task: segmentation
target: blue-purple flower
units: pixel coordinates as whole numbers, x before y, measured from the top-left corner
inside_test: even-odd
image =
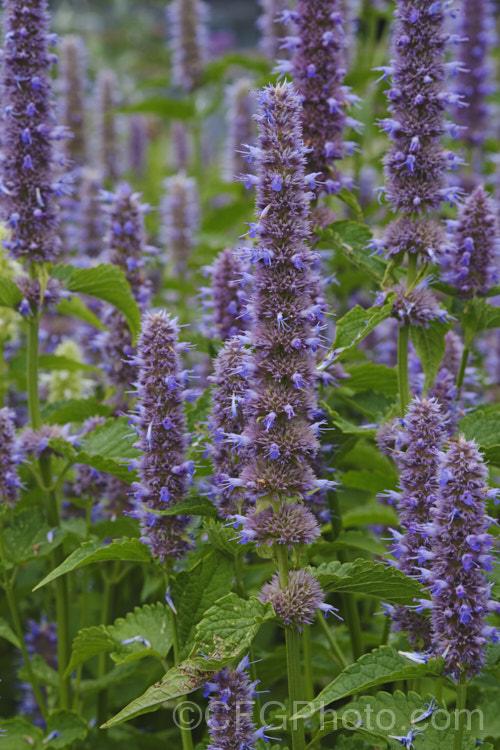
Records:
[[[445,670],[457,680],[465,675],[469,678],[480,673],[484,664],[486,647],[490,640],[498,640],[497,630],[486,622],[488,615],[494,611],[500,611],[500,605],[491,599],[491,587],[485,574],[493,569],[492,545],[493,538],[489,531],[491,520],[487,515],[487,503],[491,498],[498,502],[498,490],[489,488],[487,482],[488,470],[475,443],[462,437],[451,441],[448,451],[440,457],[439,491],[431,522],[425,528],[432,542],[432,555],[429,565],[431,575],[425,579],[429,583],[432,597],[433,641],[435,651],[445,658]],[[429,547],[425,544],[425,556]]]
[[[57,236],[57,210],[56,197],[63,192],[63,182],[56,177],[54,154],[54,141],[61,138],[63,131],[54,125],[50,69],[56,58],[49,48],[56,42],[49,32],[49,19],[46,0],[4,0],[4,41],[1,78],[2,100],[2,153],[0,202],[2,218],[10,231],[3,244],[14,258],[31,262],[53,261],[60,249],[60,241]]]
[[[103,69],[98,72],[95,87],[95,99],[94,103],[96,144],[95,165],[102,179],[110,186],[119,178],[122,171],[118,138],[118,130],[117,119],[115,111],[118,106],[119,101],[118,80],[113,70]]]
[[[194,178],[186,177],[183,173],[168,178],[164,181],[165,193],[162,203],[162,243],[166,248],[168,259],[175,264],[176,270],[185,270],[190,256],[196,242],[195,237],[199,227],[200,216],[198,188]]]
[[[224,168],[226,179],[230,182],[238,175],[248,170],[248,163],[244,153],[244,145],[254,145],[256,137],[256,130],[253,116],[255,112],[255,97],[252,91],[254,85],[251,79],[238,79],[227,88],[226,99],[226,112],[227,134],[225,160]]]
[[[312,624],[318,610],[323,611],[326,616],[332,613],[336,615],[336,608],[324,602],[324,593],[318,581],[305,569],[290,571],[286,586],[281,586],[279,574],[274,575],[270,582],[265,584],[259,596],[262,603],[271,602],[276,613],[287,627],[296,627],[301,631],[303,626]]]
[[[169,36],[172,55],[172,79],[174,85],[189,91],[193,89],[200,83],[208,50],[208,37],[207,33],[208,13],[208,6],[201,0],[172,0],[167,7],[167,19],[169,26]]]
[[[14,413],[6,407],[0,409],[0,503],[7,503],[11,505],[15,503],[19,496],[20,479],[18,473],[17,466],[19,463],[19,452],[17,444],[14,420]]]
[[[86,166],[88,161],[88,151],[86,115],[87,109],[86,50],[84,41],[81,37],[73,35],[64,36],[61,43],[61,74],[60,78],[61,112],[61,123],[70,131],[71,135],[65,142],[65,150],[70,162],[70,166],[80,168]]]
[[[140,481],[133,486],[136,505],[135,515],[140,519],[143,539],[150,546],[153,556],[163,560],[181,557],[190,547],[186,529],[188,519],[184,516],[165,516],[155,515],[154,511],[173,507],[186,497],[193,470],[192,462],[186,460],[187,437],[185,416],[183,410],[183,395],[187,385],[187,372],[182,369],[179,354],[183,347],[178,341],[179,327],[176,319],[171,318],[165,311],[144,315],[136,356],[132,360],[138,369],[137,388],[138,405],[137,414],[132,420],[136,425],[139,436],[138,446],[142,452],[139,468]]]
[[[204,309],[208,312],[206,320],[210,335],[215,338],[225,340],[240,333],[247,328],[248,320],[246,309],[247,286],[242,285],[244,281],[250,274],[243,274],[243,265],[239,256],[232,250],[228,248],[220,253],[208,270],[211,274],[211,286],[202,288],[203,301]]]

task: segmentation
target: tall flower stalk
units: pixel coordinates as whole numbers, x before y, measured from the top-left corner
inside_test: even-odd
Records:
[[[86,54],[85,43],[81,37],[71,35],[63,38],[61,46],[61,74],[60,83],[61,105],[61,122],[71,133],[71,137],[66,140],[66,153],[73,168],[82,168],[88,164],[88,150],[86,117],[87,105]]]
[[[167,7],[167,19],[169,26],[169,35],[172,54],[172,77],[174,85],[191,92],[200,83],[203,71],[203,67],[207,57],[208,43],[207,26],[208,18],[208,6],[201,0],[173,0]]]
[[[99,71],[96,81],[95,88],[94,101],[96,144],[95,166],[104,182],[110,187],[119,178],[121,173],[120,154],[117,119],[115,111],[118,105],[119,95],[117,77],[112,70],[105,69]]]

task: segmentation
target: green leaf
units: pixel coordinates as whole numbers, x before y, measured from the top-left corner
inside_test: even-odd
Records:
[[[480,331],[498,328],[500,327],[500,308],[490,304],[484,299],[478,298],[467,301],[464,312],[462,322],[463,327],[470,329],[475,333],[479,333]]]
[[[322,247],[332,248],[338,251],[351,263],[357,268],[365,272],[377,282],[381,282],[387,270],[387,262],[379,256],[374,255],[368,244],[372,237],[370,229],[365,225],[347,220],[342,220],[333,223],[325,229],[318,232]]]
[[[344,383],[348,388],[352,388],[355,392],[372,390],[377,393],[381,393],[390,396],[394,396],[398,394],[398,381],[396,369],[381,365],[367,362],[360,365],[352,365],[346,370],[350,377]]]
[[[373,651],[364,655],[355,663],[349,666],[325,688],[320,692],[318,696],[296,715],[302,717],[310,716],[331,703],[382,684],[391,683],[405,679],[416,679],[429,675],[439,676],[442,671],[443,659],[430,660],[427,664],[417,664],[411,661],[390,646],[383,646]]]
[[[319,542],[314,544],[313,551],[318,551],[321,556],[323,551],[331,558],[331,551],[339,549],[356,549],[365,551],[377,555],[382,555],[387,551],[385,544],[381,542],[371,534],[366,531],[357,530],[351,531],[342,530],[339,535],[333,542]]]
[[[16,284],[11,280],[0,276],[0,306],[16,309],[19,304],[22,300],[23,296]]]
[[[353,308],[344,316],[337,321],[336,332],[333,348],[335,355],[337,356],[350,350],[370,333],[384,320],[390,317],[393,305],[392,304],[393,292],[386,297],[390,301],[381,306],[372,307],[366,310],[358,305]]]
[[[205,613],[196,630],[195,646],[190,657],[202,659],[209,669],[211,665],[215,667],[221,662],[226,663],[233,660],[249,649],[254,638],[262,623],[275,615],[271,604],[263,604],[257,599],[252,597],[248,600],[243,600],[235,594],[231,593],[221,599]]]
[[[136,103],[121,107],[119,111],[125,113],[134,113],[153,114],[167,119],[186,120],[192,119],[196,113],[195,100],[186,98],[182,99],[177,99],[161,96],[153,96]]]
[[[177,515],[198,516],[210,518],[217,518],[218,514],[216,509],[212,502],[205,497],[200,496],[185,498],[177,504],[164,510],[153,510],[148,508],[148,512],[161,516],[170,516]]]
[[[80,423],[93,416],[101,416],[106,417],[110,415],[112,407],[101,403],[94,398],[88,398],[86,399],[74,399],[47,404],[42,411],[42,415],[43,421],[52,424],[65,424],[69,422]]]
[[[52,272],[53,276],[62,281],[68,291],[86,294],[104,300],[119,310],[125,318],[134,337],[138,334],[141,323],[141,315],[137,304],[132,294],[126,277],[122,270],[115,266],[108,264],[101,264],[95,267],[84,269],[68,265],[57,265]]]
[[[246,71],[253,71],[260,73],[264,76],[268,76],[269,72],[269,63],[265,58],[247,55],[236,52],[230,52],[225,55],[207,63],[204,68],[203,79],[203,83],[213,83],[222,81],[227,71],[233,67],[239,67]]]
[[[107,630],[113,641],[113,651],[110,656],[116,664],[125,664],[147,656],[156,656],[160,659],[165,658],[172,645],[172,614],[170,608],[159,602],[151,605],[147,604],[142,607],[135,607],[133,612],[128,613],[124,618],[117,619]],[[131,643],[122,643],[130,639]]]
[[[39,728],[32,725],[28,720],[19,717],[7,719],[2,718],[1,723],[1,727],[5,732],[5,736],[0,736],[0,744],[3,750],[41,750],[45,747],[42,742],[44,732]]]
[[[336,197],[352,210],[358,222],[363,222],[363,213],[360,205],[354,192],[346,188],[342,188],[336,195]],[[362,224],[358,226],[363,226]],[[353,224],[356,222],[352,222]]]
[[[0,638],[1,638],[7,641],[17,648],[20,648],[20,643],[18,638],[4,618],[0,618]]]
[[[411,692],[407,695],[400,691],[393,693],[379,692],[374,696],[362,696],[359,700],[349,703],[332,719],[327,719],[315,738],[315,742],[339,728],[351,729],[361,736],[371,737],[379,742],[389,743],[391,748],[401,748],[401,743],[393,737],[407,736],[411,728],[426,730],[423,735],[415,737],[413,744],[414,750],[454,750],[455,724],[453,715],[448,714],[442,706],[434,716],[434,720],[413,724],[412,721],[424,713],[431,697],[425,699],[415,693]],[[475,741],[465,736],[461,750],[472,750],[475,746]]]
[[[7,559],[16,564],[20,564],[37,557],[42,557],[51,553],[62,540],[62,535],[55,533],[53,538],[47,536],[51,530],[46,521],[41,508],[29,508],[16,513],[8,527],[4,531],[4,541]]]
[[[151,563],[151,555],[149,547],[135,538],[129,539],[125,538],[112,541],[109,545],[102,547],[100,542],[89,541],[84,543],[56,568],[47,575],[33,590],[37,590],[63,575],[79,568],[96,562],[118,560],[147,563]]]
[[[375,437],[377,430],[372,426],[367,427],[353,423],[343,417],[336,411],[332,409],[325,401],[321,401],[320,404],[327,412],[334,425],[342,432],[346,434],[361,435],[368,437]]]
[[[200,560],[190,571],[180,571],[172,583],[172,597],[178,613],[177,624],[181,659],[187,657],[193,645],[195,629],[206,611],[219,599],[229,593],[232,587],[234,572],[231,560],[225,554],[214,551]]]
[[[45,740],[43,742],[44,747],[58,749],[69,747],[76,741],[85,739],[88,731],[87,722],[80,716],[76,712],[67,710],[58,710],[50,714],[47,724],[47,735],[57,731],[57,735],[49,741]]]
[[[414,599],[422,596],[422,589],[418,582],[405,576],[402,572],[393,567],[369,560],[359,559],[353,562],[343,563],[336,561],[322,564],[313,572],[324,590],[345,593],[364,594],[390,603],[404,605],[413,603]]]
[[[233,560],[244,553],[244,546],[238,543],[234,537],[234,529],[230,528],[215,520],[209,519],[204,524],[204,529],[207,535],[210,546],[223,553]]]
[[[357,526],[377,525],[390,526],[397,526],[399,522],[398,515],[393,507],[373,502],[347,511],[342,514],[342,523],[345,528],[351,528]]]
[[[500,408],[496,405],[492,408],[484,407],[480,407],[468,413],[460,422],[458,428],[459,434],[463,434],[467,440],[475,440],[479,445],[485,454],[485,458],[496,466],[500,465]]]
[[[99,368],[95,366],[83,363],[73,359],[53,354],[42,354],[39,358],[39,368],[43,370],[51,370],[80,371],[100,372]]]
[[[109,728],[146,713],[154,711],[165,702],[185,695],[199,688],[210,676],[212,672],[208,670],[202,671],[199,662],[188,660],[174,667],[167,672],[163,679],[148,688],[144,694],[132,701],[116,715],[105,723],[101,728]]]
[[[70,298],[64,298],[57,304],[56,309],[59,314],[76,317],[86,322],[92,326],[100,330],[105,331],[107,330],[96,315],[91,311],[79,297],[74,296]]]
[[[396,474],[384,473],[383,472],[350,470],[341,474],[339,480],[342,487],[348,487],[363,490],[375,495],[386,490],[392,489],[396,486],[398,478]]]
[[[421,361],[425,376],[425,389],[430,388],[433,384],[444,354],[445,348],[445,335],[448,331],[450,327],[448,323],[435,320],[426,328],[422,326],[411,326],[410,331],[411,340]]]
[[[75,668],[89,659],[101,653],[113,650],[115,644],[105,625],[102,625],[81,629],[73,641],[71,658],[65,674],[68,676],[73,672]]]

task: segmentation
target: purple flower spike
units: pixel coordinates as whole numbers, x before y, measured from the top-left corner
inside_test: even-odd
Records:
[[[281,618],[285,625],[302,630],[303,626],[312,624],[318,610],[324,611],[326,616],[331,613],[336,614],[337,610],[332,606],[324,603],[324,593],[318,581],[306,570],[290,570],[288,581],[285,587],[281,587],[279,574],[276,574],[262,589],[259,598],[263,603],[271,602],[277,615]]]
[[[169,35],[172,54],[172,77],[174,85],[189,91],[193,90],[201,81],[203,70],[203,66],[206,60],[208,45],[207,25],[209,13],[208,6],[200,0],[172,0],[167,7],[167,20],[169,24]]]
[[[130,118],[129,129],[129,167],[135,178],[142,179],[146,170],[147,152],[149,142],[148,121],[144,116],[137,115]]]
[[[447,281],[457,289],[461,297],[469,299],[478,294],[485,294],[498,281],[498,270],[496,263],[499,235],[495,206],[482,187],[477,187],[460,208],[456,221],[449,222],[451,239],[451,247],[447,262]]]
[[[214,439],[214,444],[211,455],[216,473],[213,479],[213,489],[214,501],[222,518],[226,518],[249,507],[241,488],[234,488],[226,482],[229,477],[236,476],[247,459],[247,450],[244,442],[240,445],[234,444],[238,437],[242,438],[245,424],[250,357],[238,338],[229,339],[220,351],[214,363],[214,375],[209,378],[214,387],[212,391],[213,407],[210,426]]]
[[[208,321],[211,333],[214,337],[224,340],[236,335],[246,329],[247,325],[246,305],[245,300],[246,296],[245,291],[242,287],[242,264],[238,256],[230,249],[225,249],[217,257],[212,266],[211,288],[209,292],[209,299],[205,303],[210,303],[212,307],[211,314]]]
[[[118,138],[117,121],[115,112],[119,102],[118,82],[114,72],[110,70],[101,70],[98,74],[95,86],[95,101],[94,108],[96,119],[96,166],[104,181],[110,184],[114,183],[120,176],[121,171]]]
[[[130,186],[124,182],[111,197],[113,201],[109,209],[109,231],[105,240],[108,248],[107,260],[122,269],[130,285],[132,293],[142,311],[144,311],[150,296],[150,284],[146,277],[144,269],[147,249],[145,244],[144,213],[148,207],[140,203],[140,195],[133,192]],[[112,382],[127,390],[134,381],[136,370],[130,359],[133,353],[132,337],[124,316],[114,308],[109,308],[104,317],[104,322],[110,330],[96,336],[96,346],[103,353],[104,364]]]
[[[475,443],[461,437],[451,441],[448,452],[442,456],[439,494],[432,521],[427,528],[432,540],[433,553],[431,587],[434,636],[434,646],[437,653],[445,657],[446,672],[458,680],[465,674],[469,678],[480,673],[485,659],[486,646],[491,637],[497,639],[495,629],[488,626],[486,620],[489,613],[500,605],[491,601],[490,588],[485,572],[493,569],[491,550],[493,539],[488,533],[490,522],[486,514],[486,500],[495,493],[487,488],[488,471]]]
[[[60,250],[60,240],[56,237],[57,218],[56,197],[62,193],[62,181],[57,185],[55,173],[53,141],[61,139],[63,130],[55,127],[53,119],[50,68],[56,57],[50,52],[49,21],[46,0],[4,0],[4,40],[1,78],[2,100],[2,147],[3,155],[0,197],[1,217],[11,232],[3,243],[14,258],[31,262],[53,261]]]
[[[240,79],[230,85],[227,90],[226,100],[227,116],[227,140],[225,165],[226,179],[231,182],[236,176],[248,170],[248,161],[243,152],[245,146],[253,146],[256,138],[256,130],[253,116],[255,112],[255,97],[252,92],[253,82],[249,79]]]
[[[15,427],[14,422],[14,413],[6,407],[0,409],[0,503],[7,503],[11,505],[17,501],[19,494],[20,481],[17,470],[17,465],[19,462],[19,453],[16,441]]]
[[[402,533],[394,532],[394,544],[391,550],[397,559],[397,567],[409,576],[420,578],[422,574],[421,567],[426,567],[427,555],[431,559],[430,542],[425,531],[425,525],[428,521],[430,512],[436,500],[439,487],[438,481],[439,451],[442,447],[446,438],[446,424],[439,405],[435,399],[427,398],[421,399],[416,398],[411,402],[399,431],[395,428],[397,447],[402,448],[391,453],[400,471],[399,493],[396,497]],[[416,611],[396,606],[392,612],[397,629],[407,630],[410,641],[425,649],[430,645],[430,625],[428,620]]]
[[[312,465],[320,447],[311,424],[316,403],[315,388],[317,382],[314,347],[315,332],[321,328],[322,309],[313,298],[316,287],[311,268],[316,258],[310,248],[311,237],[309,195],[305,190],[305,156],[300,123],[300,98],[290,82],[267,87],[261,92],[257,120],[260,134],[258,146],[253,152],[257,162],[257,222],[254,228],[258,246],[248,249],[248,258],[253,264],[253,291],[249,311],[254,323],[249,336],[254,350],[248,409],[249,422],[244,434],[250,440],[249,459],[239,479],[252,495],[283,500],[290,498],[310,499],[309,494],[319,487]],[[277,177],[282,184],[282,189],[276,190]],[[272,413],[276,415],[271,424],[268,416]]]
[[[340,179],[334,165],[336,161],[343,158],[346,150],[343,138],[345,128],[348,123],[356,127],[357,123],[346,117],[346,105],[351,101],[355,101],[348,88],[343,85],[346,69],[345,53],[346,39],[342,26],[343,12],[341,0],[323,0],[313,3],[308,0],[298,0],[296,11],[286,13],[294,22],[294,33],[283,40],[282,48],[293,50],[291,61],[282,61],[276,69],[284,73],[290,72],[301,98],[303,107],[301,113],[305,145],[310,149],[307,159],[310,170],[318,174],[318,190],[330,193],[336,193],[341,187]]]
[[[183,398],[184,378],[178,352],[179,323],[165,312],[161,312],[144,315],[136,360],[139,366],[137,385],[138,406],[137,425],[139,436],[138,446],[143,452],[139,468],[140,483],[134,485],[137,509],[135,514],[140,518],[143,539],[151,548],[153,556],[163,560],[181,557],[191,546],[186,532],[187,518],[183,516],[159,516],[147,510],[163,510],[180,502],[187,494],[191,471],[185,456],[187,442],[185,417],[183,411]]]
[[[246,656],[235,669],[225,667],[211,678],[210,682],[205,684],[205,696],[210,696],[208,708],[209,716],[207,722],[211,742],[206,750],[255,750],[259,738],[267,739],[264,733],[265,729],[257,730],[253,718],[253,706],[257,682],[251,682],[247,670],[250,662]]]
[[[487,98],[496,92],[495,73],[490,55],[497,45],[496,22],[496,11],[494,3],[490,0],[463,0],[458,33],[460,40],[457,69],[456,90],[469,106],[459,109],[457,118],[459,123],[465,128],[461,137],[471,146],[478,146],[484,141],[488,134],[490,119],[493,115],[492,107]]]
[[[182,173],[168,178],[164,181],[165,195],[162,204],[162,241],[166,248],[169,260],[173,261],[177,270],[185,270],[189,257],[195,245],[195,235],[199,228],[200,214],[198,189],[195,179],[187,177]]]
[[[411,289],[406,289],[403,283],[398,285],[393,290],[396,294],[392,310],[392,314],[398,321],[402,325],[410,325],[426,327],[426,329],[433,320],[445,321],[449,319],[448,313],[440,308],[437,300],[428,286],[428,278],[427,278]],[[385,294],[381,294],[379,302],[385,301]]]
[[[82,265],[90,265],[92,261],[100,257],[104,251],[105,221],[100,197],[102,185],[97,172],[87,169],[82,171],[80,186],[80,197],[77,216],[77,244],[79,256],[76,260]]]
[[[71,132],[72,137],[68,138],[65,144],[65,150],[72,167],[82,167],[86,165],[88,160],[88,152],[86,118],[87,105],[86,98],[87,91],[86,70],[86,54],[85,43],[81,37],[71,35],[63,38],[61,45],[61,76],[60,83],[62,118],[62,123]]]
[[[290,23],[286,23],[282,18],[283,13],[289,5],[289,0],[259,0],[262,11],[256,24],[261,32],[260,47],[269,60],[274,61],[278,56],[282,54],[281,46],[283,37],[290,32]]]
[[[270,507],[246,517],[236,517],[237,525],[242,525],[242,529],[239,533],[241,543],[253,542],[259,547],[263,545],[272,546],[277,544],[285,545],[290,549],[298,545],[311,545],[320,535],[320,529],[313,513],[301,503],[294,502],[282,503],[276,511]]]

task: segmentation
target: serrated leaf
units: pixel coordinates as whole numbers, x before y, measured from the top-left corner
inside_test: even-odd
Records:
[[[44,732],[39,728],[32,725],[27,719],[17,717],[15,718],[2,718],[1,723],[1,727],[5,732],[5,736],[0,736],[0,744],[3,750],[43,750],[44,746],[42,742]]]
[[[208,679],[213,670],[202,671],[199,662],[188,660],[169,670],[162,680],[154,684],[142,695],[132,701],[116,715],[105,723],[101,728],[105,729],[119,724],[146,713],[154,711],[165,702],[185,695],[197,689]]]
[[[448,323],[435,320],[426,328],[422,326],[411,326],[410,331],[410,336],[418,356],[420,358],[425,375],[425,389],[430,388],[433,384],[445,351],[445,335],[448,331],[450,327]]]
[[[18,638],[14,632],[4,618],[0,618],[0,638],[7,641],[17,648],[20,648],[20,643]]]
[[[342,530],[339,535],[333,542],[325,542],[323,541],[315,543],[313,547],[313,553],[317,551],[323,557],[327,556],[331,557],[331,551],[341,549],[354,549],[363,550],[371,553],[375,555],[383,555],[386,551],[386,546],[372,535],[365,531],[350,531]]]
[[[56,736],[49,740],[45,739],[43,742],[44,747],[48,748],[59,749],[70,747],[75,742],[86,738],[88,730],[87,722],[80,716],[76,712],[67,710],[58,710],[50,714],[47,723],[47,737],[57,732]]]
[[[460,422],[458,428],[459,434],[463,434],[467,440],[475,440],[484,452],[489,461],[497,465],[499,458],[497,448],[500,444],[500,408],[495,406],[494,408],[480,407],[468,413]]]
[[[4,540],[7,560],[16,564],[20,564],[37,557],[42,557],[52,552],[62,541],[63,535],[55,531],[52,537],[49,533],[51,531],[40,508],[29,508],[16,513],[8,527],[4,531]]]
[[[0,306],[16,309],[22,300],[23,296],[16,284],[11,280],[0,276]]]
[[[381,322],[390,317],[393,305],[392,300],[393,295],[391,292],[386,298],[391,300],[382,306],[377,306],[365,309],[357,305],[341,318],[337,321],[335,338],[333,349],[337,356],[350,350],[376,328]]]
[[[348,666],[341,674],[319,693],[319,695],[295,716],[302,717],[310,716],[331,703],[337,701],[364,690],[368,690],[381,684],[390,683],[405,679],[415,679],[429,675],[440,675],[442,671],[443,659],[432,660],[425,664],[416,664],[389,646],[383,646],[369,653],[364,655],[355,663]]]
[[[56,309],[60,315],[65,315],[79,318],[95,328],[99,330],[106,331],[106,327],[99,319],[79,297],[74,296],[69,298],[64,298],[57,304]]]
[[[467,301],[462,321],[464,328],[470,329],[475,333],[500,327],[500,308],[490,304],[484,299],[478,298]]]
[[[195,100],[186,98],[180,99],[175,99],[170,97],[158,96],[152,96],[139,102],[121,107],[119,111],[125,113],[134,113],[153,114],[167,119],[188,120],[194,117],[196,113]]]
[[[404,605],[413,603],[414,599],[422,596],[422,589],[418,582],[406,576],[400,571],[393,567],[369,560],[359,559],[353,562],[343,563],[336,561],[322,564],[313,572],[324,590],[344,593],[365,594],[390,603]]]
[[[217,550],[225,554],[233,560],[244,553],[244,546],[235,539],[234,530],[214,520],[210,519],[205,522],[204,526],[210,545]]]
[[[371,390],[377,393],[381,393],[390,396],[395,396],[398,392],[398,380],[396,370],[383,365],[367,362],[360,365],[351,365],[347,370],[349,377],[344,383],[348,388],[352,388],[355,392]]]
[[[172,597],[178,613],[177,624],[181,659],[187,657],[193,645],[195,629],[206,611],[218,600],[231,591],[234,574],[232,562],[227,556],[216,550],[200,560],[190,571],[180,571],[171,584]]]
[[[226,663],[234,659],[250,648],[252,641],[263,622],[274,616],[274,610],[270,604],[263,604],[257,599],[252,597],[248,600],[243,600],[235,594],[231,593],[221,599],[207,611],[196,629],[195,645],[190,657],[203,659],[208,668],[222,662]]]
[[[111,651],[114,647],[114,642],[109,634],[105,625],[102,625],[81,629],[73,641],[71,658],[66,671],[66,676],[68,676],[73,672],[75,668],[89,659],[101,653]]]
[[[93,416],[101,416],[106,417],[110,415],[112,407],[101,403],[94,398],[88,398],[86,399],[74,399],[47,404],[42,411],[42,415],[43,421],[52,424],[80,423]]]
[[[370,229],[366,226],[349,220],[341,220],[331,224],[325,229],[318,232],[322,247],[329,247],[338,251],[351,263],[357,268],[367,273],[375,280],[379,282],[383,279],[387,269],[387,263],[382,257],[375,255],[368,244],[372,236]]]
[[[117,619],[107,630],[114,643],[114,647],[111,657],[116,664],[125,664],[143,657],[153,655],[161,659],[165,658],[172,645],[172,614],[169,607],[161,603],[147,604],[142,607],[135,607],[133,612],[128,613],[124,618]],[[131,641],[124,644],[123,641]]]
[[[136,336],[140,328],[141,322],[141,315],[137,304],[131,292],[129,284],[123,271],[117,267],[109,264],[101,264],[95,267],[84,269],[69,265],[57,265],[52,272],[53,276],[63,282],[66,289],[71,292],[86,294],[103,300],[112,305],[122,313],[126,320],[133,335]]]
[[[116,539],[106,546],[101,546],[100,542],[89,541],[84,543],[76,550],[60,565],[48,574],[33,590],[37,590],[63,575],[79,568],[96,562],[118,560],[147,563],[151,563],[151,555],[149,547],[138,540],[138,539]]]

